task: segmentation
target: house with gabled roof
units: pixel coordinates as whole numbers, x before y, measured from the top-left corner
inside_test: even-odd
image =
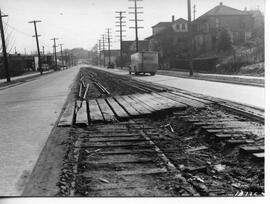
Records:
[[[149,50],[159,52],[160,62],[165,64],[169,64],[177,57],[182,57],[179,55],[181,55],[186,52],[187,48],[188,27],[188,23],[186,19],[180,18],[175,20],[175,16],[172,16],[172,20],[169,22],[160,22],[153,26],[152,27],[152,35],[146,38],[149,42]]]
[[[237,44],[242,43],[249,39],[251,37],[253,26],[253,18],[251,14],[245,10],[239,10],[225,5],[221,2],[220,4],[207,12],[192,22],[193,33],[194,47],[195,51],[203,52],[208,50],[212,50],[216,48],[219,34],[222,29],[226,29],[229,33],[233,44]]]

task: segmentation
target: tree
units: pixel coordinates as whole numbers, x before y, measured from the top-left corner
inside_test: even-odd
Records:
[[[232,49],[232,41],[229,33],[227,29],[222,29],[219,35],[217,45],[217,50],[220,51],[227,51]]]

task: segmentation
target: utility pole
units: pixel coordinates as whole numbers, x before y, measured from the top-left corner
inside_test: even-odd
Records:
[[[58,40],[58,38],[57,38],[53,37],[55,38],[50,39],[54,41],[54,46],[53,44],[54,52],[55,66],[55,70],[57,70],[57,61],[56,48],[56,40]]]
[[[191,76],[193,76],[193,49],[192,42],[193,34],[192,30],[191,15],[191,0],[187,0],[188,17],[188,35],[189,47],[188,45],[189,49],[189,65],[190,69],[189,74]]]
[[[110,42],[111,38],[110,33],[110,28],[107,28],[107,33],[108,47],[108,55],[109,59],[108,66],[112,65],[111,64],[111,49],[110,51],[111,45],[111,40]]]
[[[123,53],[122,46],[123,32],[125,32],[127,31],[122,29],[124,28],[122,27],[127,26],[123,24],[127,22],[123,21],[124,20],[122,19],[127,17],[123,16],[123,13],[125,13],[125,11],[119,11],[115,12],[119,14],[119,16],[115,17],[120,20],[115,23],[120,23],[116,25],[116,27],[120,27],[120,30],[116,30],[116,32],[120,32],[120,37],[119,35],[120,39],[120,64],[122,70],[123,67]]]
[[[194,3],[193,8],[193,22],[195,19],[196,9],[196,5]]]
[[[62,46],[65,44],[59,44],[61,53],[61,59],[62,69],[64,67],[63,60],[63,55]]]
[[[41,36],[37,34],[36,22],[37,23],[42,22],[39,20],[33,20],[35,21],[31,21],[28,23],[32,23],[34,24],[35,34],[36,35],[32,36],[36,38],[37,49],[38,55],[38,65],[40,72],[41,76],[43,73],[41,59],[39,45],[38,37],[39,37]]]
[[[99,44],[98,42],[99,54],[99,62],[98,63],[100,67],[101,65],[101,40],[98,40]]]
[[[42,46],[43,55],[45,55],[45,48],[46,47]]]
[[[144,21],[140,19],[138,19],[138,14],[142,14],[144,12],[139,12],[138,9],[143,9],[143,7],[138,7],[137,4],[138,1],[143,1],[141,0],[130,0],[128,1],[133,1],[134,3],[134,7],[129,7],[129,9],[134,9],[134,12],[129,12],[130,14],[134,14],[134,19],[130,19],[130,21],[134,21],[135,23],[135,27],[131,27],[129,28],[135,29],[135,36],[136,48],[136,52],[140,51],[139,50],[139,45],[138,41],[139,43],[138,34],[138,29],[142,28],[144,27],[139,27],[138,25],[138,21]]]
[[[103,62],[104,68],[106,66],[105,63],[105,35],[102,35],[103,43]]]
[[[68,64],[67,61],[68,57],[67,50],[65,50],[65,60],[66,68],[68,68]]]
[[[2,46],[3,58],[4,62],[5,72],[7,82],[8,82],[12,81],[10,80],[9,67],[7,55],[6,50],[5,37],[4,32],[2,19],[3,17],[7,17],[9,15],[2,15],[1,8],[0,10],[0,28],[1,32]]]

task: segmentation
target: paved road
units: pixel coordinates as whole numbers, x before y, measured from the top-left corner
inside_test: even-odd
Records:
[[[161,85],[165,85],[181,89],[214,97],[231,101],[249,105],[264,109],[265,105],[265,91],[264,87],[259,87],[243,85],[232,84],[219,82],[215,82],[202,80],[182,78],[161,75],[149,76],[133,76],[133,77],[141,80],[156,83]],[[107,71],[122,75],[126,75],[128,74],[126,70],[99,68]]]
[[[78,66],[64,71],[63,71],[44,76],[35,80],[13,87],[0,91],[0,196],[16,196],[20,195],[27,180],[50,133],[53,126],[56,121],[63,106],[70,89],[69,89],[78,71]]]

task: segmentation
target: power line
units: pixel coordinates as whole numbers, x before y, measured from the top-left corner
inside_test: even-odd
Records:
[[[7,17],[9,15],[2,15],[1,10],[0,8],[0,27],[1,35],[2,45],[2,49],[4,61],[4,64],[6,76],[7,83],[8,82],[12,81],[10,80],[9,67],[7,55],[6,50],[5,38],[3,26],[2,19],[3,17]]]
[[[118,30],[115,31],[120,33],[120,53],[121,61],[120,59],[121,68],[123,68],[123,51],[122,44],[123,32],[126,32],[126,30],[123,30],[123,27],[126,26],[125,23],[126,22],[122,20],[127,17],[123,16],[123,14],[126,12],[124,11],[119,11],[115,12],[119,14],[119,16],[115,17],[119,19],[119,21],[115,22],[120,24],[115,26],[120,28],[119,32]]]
[[[4,24],[13,30],[28,37],[32,37],[32,35],[28,33],[26,33],[18,29],[13,26],[10,25],[10,24],[3,22]]]
[[[137,4],[138,1],[143,1],[141,0],[130,0],[128,1],[133,1],[134,3],[134,7],[129,7],[129,9],[134,9],[134,12],[129,12],[130,14],[134,14],[134,19],[130,19],[130,21],[134,21],[135,23],[135,27],[131,27],[129,28],[134,28],[135,30],[135,37],[136,45],[136,49],[137,53],[139,51],[138,38],[138,29],[143,28],[144,27],[139,27],[138,25],[138,21],[143,21],[139,19],[138,18],[138,14],[142,14],[144,12],[139,12],[138,9],[143,9],[143,7],[138,7]]]
[[[107,28],[107,33],[108,47],[108,58],[109,56],[108,60],[109,58],[108,66],[112,65],[111,64],[111,49],[110,51],[111,45],[111,39],[110,32],[110,28]]]

